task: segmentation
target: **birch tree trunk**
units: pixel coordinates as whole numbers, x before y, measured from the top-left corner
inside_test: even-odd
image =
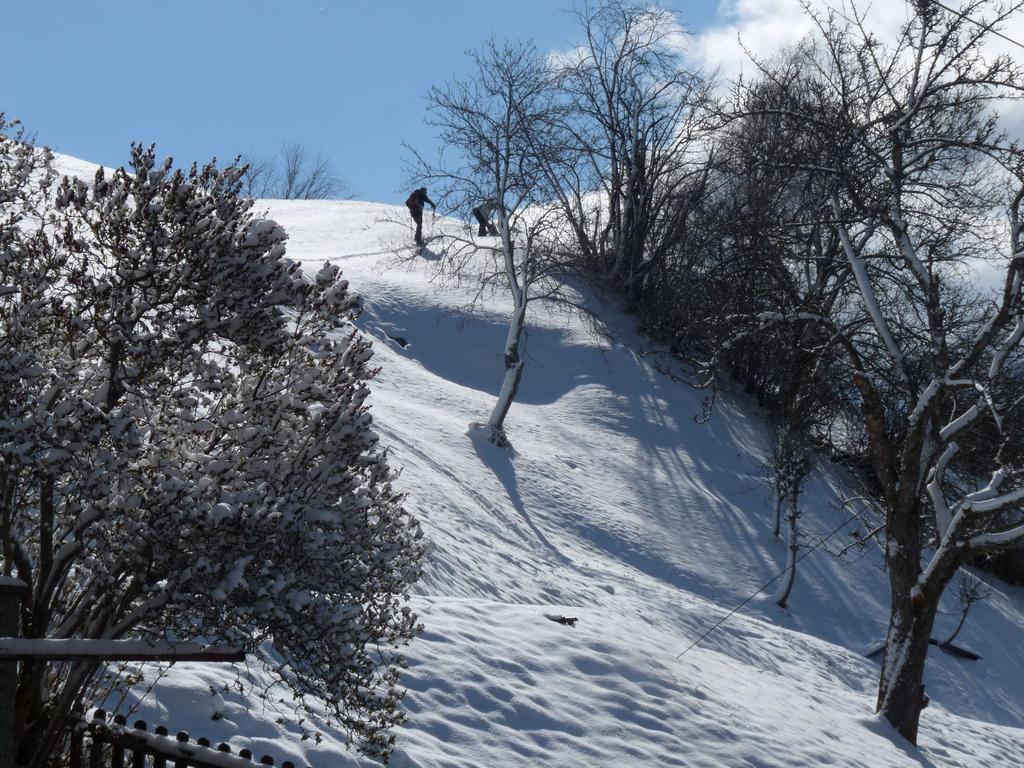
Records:
[[[525,303],[515,309],[509,326],[508,337],[504,354],[505,372],[500,392],[488,422],[492,441],[500,445],[506,445],[507,441],[504,435],[504,421],[517,393],[522,376],[524,365],[519,353],[522,335],[525,325]]]
[[[778,538],[780,534],[782,515],[783,499],[784,495],[782,490],[777,481],[774,488],[773,513],[774,524],[773,529],[773,537]]]
[[[505,373],[496,403],[488,421],[489,439],[500,446],[509,445],[504,433],[504,421],[517,393],[524,367],[524,362],[520,355],[521,343],[526,321],[527,291],[519,280],[514,259],[514,244],[507,216],[503,211],[499,218],[505,262],[506,274],[513,300],[514,308],[508,331],[504,354]]]
[[[786,582],[776,602],[779,607],[786,608],[795,580],[796,561],[799,548],[799,533],[798,529],[799,515],[797,506],[799,493],[791,493],[788,499],[787,512],[786,516],[788,533],[788,553]]]

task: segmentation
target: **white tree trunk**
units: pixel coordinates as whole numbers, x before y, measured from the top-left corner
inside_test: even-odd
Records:
[[[519,292],[517,304],[510,321],[504,355],[505,371],[502,385],[494,408],[488,421],[491,440],[499,444],[506,444],[503,428],[505,418],[516,395],[522,375],[524,363],[519,354],[522,335],[525,327],[526,307],[525,297]]]
[[[521,339],[525,328],[528,287],[523,285],[520,281],[514,258],[515,246],[507,213],[502,207],[499,214],[499,222],[506,275],[513,300],[514,309],[510,322],[504,352],[505,373],[495,406],[487,423],[490,440],[499,445],[508,445],[503,428],[505,419],[517,392],[521,380],[524,363],[520,355]]]
[[[787,563],[786,580],[776,602],[782,608],[786,608],[795,579],[795,571],[799,546],[798,537],[798,523],[799,519],[798,498],[794,495],[788,499],[787,520],[789,546]]]

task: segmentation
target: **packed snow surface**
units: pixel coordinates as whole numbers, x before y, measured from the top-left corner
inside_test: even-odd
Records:
[[[426,630],[408,649],[406,712],[392,764],[401,768],[455,766],[987,766],[1024,766],[1024,593],[994,580],[990,599],[975,607],[957,642],[983,655],[976,663],[932,650],[926,681],[931,704],[923,714],[919,750],[906,745],[872,714],[879,663],[862,653],[884,637],[889,589],[876,546],[835,557],[823,545],[800,563],[789,611],[771,601],[774,584],[694,646],[700,636],[785,567],[785,545],[773,538],[764,467],[769,442],[761,413],[741,392],[720,395],[709,422],[697,423],[705,395],[655,371],[643,350],[650,347],[623,313],[584,294],[611,334],[597,337],[587,320],[536,304],[530,314],[524,380],[505,426],[514,449],[505,451],[477,438],[467,426],[487,418],[503,376],[501,356],[511,304],[501,293],[485,296],[471,316],[462,311],[472,299],[471,287],[432,282],[438,256],[430,248],[412,261],[405,209],[359,202],[268,201],[260,205],[289,232],[288,253],[313,274],[328,260],[337,263],[366,302],[359,327],[373,338],[379,372],[371,398],[376,427],[430,541],[426,572],[413,602]],[[160,679],[132,716],[316,768],[371,764],[344,749],[342,735],[304,722],[309,739],[291,722],[285,693],[232,688],[235,671],[222,665],[180,664]],[[807,545],[840,527],[827,545],[839,549],[855,527],[836,499],[857,492],[849,477],[826,465],[817,467],[805,495]],[[943,637],[957,622],[952,599],[935,632]],[[434,235],[468,225],[440,217],[431,223]]]

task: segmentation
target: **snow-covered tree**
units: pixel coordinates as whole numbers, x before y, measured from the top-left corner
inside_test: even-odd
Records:
[[[418,625],[404,600],[421,567],[420,529],[405,510],[372,426],[366,400],[372,376],[370,343],[352,327],[360,302],[331,264],[309,278],[285,254],[285,232],[275,222],[253,216],[252,201],[240,195],[242,168],[206,166],[183,172],[157,161],[153,148],[134,147],[129,168],[97,173],[91,184],[55,176],[44,153],[0,137],[0,493],[4,571],[28,582],[31,595],[21,617],[26,637],[222,641],[256,652],[268,640],[276,651],[271,668],[295,693],[297,710],[314,698],[363,752],[386,757],[393,741],[389,728],[401,720],[398,647],[413,637]],[[88,702],[98,680],[96,664],[22,662],[18,688],[19,763],[38,768],[61,739],[70,713]]]
[[[777,120],[780,131],[800,135],[822,149],[815,162],[797,165],[818,179],[847,274],[843,298],[825,309],[795,307],[762,316],[764,324],[814,323],[826,334],[861,398],[861,419],[885,515],[886,557],[891,588],[891,615],[878,695],[878,709],[909,741],[916,742],[920,713],[925,705],[924,669],[939,599],[961,565],[973,556],[1024,542],[1024,469],[1017,454],[1002,450],[1014,437],[1005,428],[1009,414],[1024,401],[1019,377],[1010,375],[1019,364],[1024,336],[1024,153],[1001,133],[992,107],[999,100],[1024,94],[1024,73],[1010,58],[989,53],[985,45],[994,31],[1021,6],[974,0],[953,14],[922,0],[892,46],[870,34],[858,13],[815,15],[817,44],[802,46],[796,55],[808,77],[789,100],[765,105],[760,114]],[[965,285],[961,277],[974,259],[986,260],[1003,274],[1002,289],[988,297]],[[977,440],[980,429],[990,438]]]

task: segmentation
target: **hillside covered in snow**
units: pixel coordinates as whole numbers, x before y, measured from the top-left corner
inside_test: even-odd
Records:
[[[502,378],[501,357],[510,305],[502,294],[488,295],[467,315],[473,286],[439,285],[432,251],[410,262],[405,209],[360,202],[265,201],[257,206],[288,230],[288,254],[314,275],[326,260],[337,264],[365,302],[359,329],[373,340],[378,375],[370,398],[376,427],[429,542],[426,569],[413,604],[425,629],[408,649],[406,714],[391,764],[400,768],[454,766],[1014,766],[1024,761],[1024,592],[984,576],[992,595],[972,611],[957,642],[982,655],[976,662],[932,650],[926,678],[931,703],[923,715],[919,751],[908,746],[872,713],[879,663],[863,654],[885,637],[889,585],[874,545],[835,556],[855,527],[839,498],[857,491],[844,472],[819,462],[804,494],[806,546],[829,539],[800,562],[790,608],[783,612],[771,599],[775,584],[745,602],[785,567],[785,546],[771,535],[770,494],[764,479],[769,440],[761,413],[741,392],[722,393],[707,424],[696,422],[705,395],[656,371],[642,351],[651,346],[617,308],[583,296],[608,332],[598,336],[588,320],[537,304],[529,321],[524,380],[506,425],[511,451],[472,438],[468,425],[487,416]],[[371,764],[344,749],[342,735],[291,721],[285,697],[250,684],[263,673],[181,663],[159,678],[148,695],[121,704],[137,717],[318,768]],[[951,597],[936,632],[947,635],[959,618]],[[88,177],[88,165],[62,157],[62,170]],[[440,217],[431,223],[436,235],[466,224]]]

